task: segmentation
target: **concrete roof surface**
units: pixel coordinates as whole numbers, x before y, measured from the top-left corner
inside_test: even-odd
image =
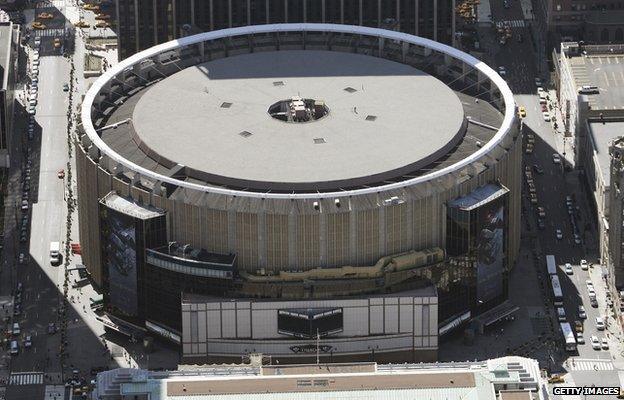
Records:
[[[589,123],[589,133],[593,142],[597,160],[599,164],[599,172],[602,176],[604,183],[607,188],[610,184],[610,163],[609,146],[612,141],[617,138],[624,135],[624,122],[608,122],[604,124],[599,122]]]
[[[419,161],[425,165],[445,154],[462,134],[463,110],[458,96],[441,81],[410,66],[370,56],[337,52],[306,50],[257,53],[228,57],[185,69],[153,85],[138,101],[132,115],[133,126],[142,142],[153,151],[166,158],[197,170],[224,177],[251,181],[297,183],[345,180],[385,173],[408,166],[417,169]],[[304,123],[287,123],[272,118],[267,112],[270,105],[295,96],[325,101],[330,114],[320,120]],[[325,143],[315,144],[314,138],[323,138]],[[248,137],[240,136],[244,130],[253,134]],[[233,104],[228,109],[220,106],[225,102]],[[377,117],[373,122],[365,119],[370,115]],[[349,87],[356,89],[353,93],[343,90]]]

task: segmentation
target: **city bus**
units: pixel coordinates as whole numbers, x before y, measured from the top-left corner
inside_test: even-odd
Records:
[[[553,296],[554,305],[559,307],[564,305],[563,304],[563,295],[559,279],[557,275],[551,275],[551,284]]]
[[[556,262],[554,255],[546,255],[546,260],[547,270],[549,275],[557,275],[557,271]]]
[[[565,347],[566,351],[571,352],[575,352],[577,349],[577,343],[572,329],[569,323],[565,322],[566,323],[560,323],[561,330],[565,341]]]

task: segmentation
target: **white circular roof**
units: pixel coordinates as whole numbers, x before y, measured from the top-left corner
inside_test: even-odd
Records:
[[[328,51],[298,50],[246,54],[221,59],[185,69],[151,86],[135,106],[132,118],[133,126],[143,145],[149,147],[152,152],[183,165],[210,175],[210,182],[262,189],[290,188],[289,184],[298,184],[298,188],[339,188],[329,182],[341,182],[341,185],[374,183],[417,170],[447,153],[462,136],[463,108],[457,95],[441,81],[410,66],[371,56]],[[305,123],[288,123],[272,118],[267,111],[271,104],[295,96],[323,100],[330,111],[325,118]]]
[[[483,62],[467,54],[449,46],[427,39],[400,32],[358,26],[331,24],[273,24],[250,26],[207,32],[158,45],[129,57],[107,71],[93,84],[85,96],[82,105],[81,114],[82,126],[90,140],[101,152],[115,162],[146,177],[186,188],[218,194],[233,195],[246,197],[294,199],[301,198],[331,198],[365,194],[401,188],[432,180],[463,168],[478,160],[501,143],[510,131],[515,118],[513,95],[506,83],[498,74]],[[115,151],[101,139],[93,124],[91,116],[96,97],[113,81],[126,70],[131,70],[133,66],[164,52],[179,48],[229,37],[282,32],[293,32],[300,33],[305,31],[316,32],[328,32],[379,37],[398,42],[403,42],[431,49],[457,59],[469,66],[478,70],[482,76],[478,79],[493,82],[501,93],[505,111],[503,122],[492,139],[481,147],[478,151],[450,166],[407,180],[369,188],[319,193],[258,193],[211,186],[207,184],[185,181],[158,173],[126,159]]]

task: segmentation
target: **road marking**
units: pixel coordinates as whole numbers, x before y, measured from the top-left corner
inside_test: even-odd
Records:
[[[9,385],[28,385],[43,384],[43,378],[44,374],[40,372],[26,372],[24,373],[12,373],[10,377]]]

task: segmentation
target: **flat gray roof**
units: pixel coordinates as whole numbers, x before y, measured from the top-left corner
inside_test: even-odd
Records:
[[[612,109],[624,109],[624,55],[620,54],[606,55],[576,56],[570,58],[570,64],[575,81],[577,86],[592,85],[599,87],[599,94],[588,95],[589,101],[593,110]]]
[[[185,69],[151,86],[138,101],[132,113],[132,124],[141,144],[151,152],[174,162],[211,175],[215,183],[222,177],[230,184],[240,180],[242,188],[248,182],[297,183],[343,181],[369,177],[376,182],[405,173],[404,169],[415,170],[436,160],[453,148],[461,138],[465,130],[463,107],[457,95],[441,81],[410,66],[371,56],[329,51],[298,50],[247,54],[220,59]],[[320,120],[304,123],[288,123],[272,118],[266,111],[274,103],[295,96],[325,101],[330,114]],[[228,108],[222,107],[223,103],[231,103]],[[322,139],[322,144],[315,143],[315,139]],[[240,132],[252,133],[245,137]]]
[[[10,61],[10,58],[13,32],[12,25],[9,21],[5,23],[0,23],[0,68],[2,72],[2,87],[6,88],[8,84],[4,78],[8,76],[7,71],[7,65]]]
[[[602,175],[605,186],[610,186],[610,163],[609,146],[612,141],[617,138],[624,135],[624,122],[608,122],[604,123],[596,122],[591,122],[589,125],[589,133],[593,142],[597,160],[598,160],[600,172]]]

